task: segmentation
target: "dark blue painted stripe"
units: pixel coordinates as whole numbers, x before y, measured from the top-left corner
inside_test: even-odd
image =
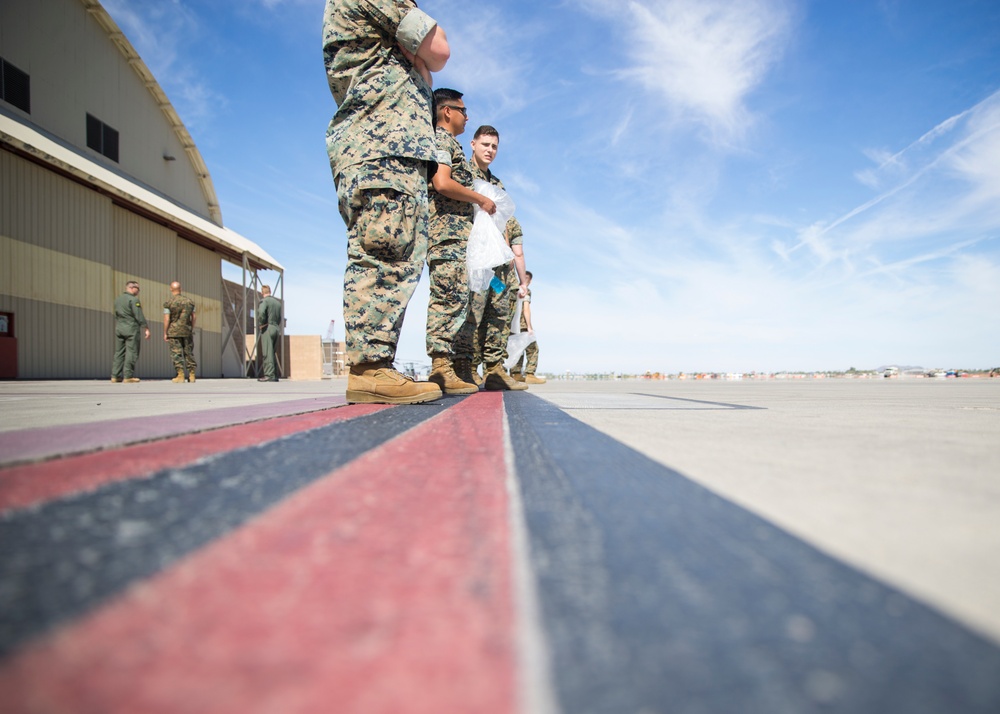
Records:
[[[756,516],[580,422],[532,394],[510,394],[505,400],[546,633],[552,650],[554,684],[563,712],[575,714],[786,713],[841,712],[850,714],[1000,712],[1000,648],[927,607],[828,556]]]
[[[451,397],[433,403],[383,410],[370,415],[295,434],[256,447],[223,453],[183,468],[165,470],[144,478],[112,483],[96,491],[78,494],[28,509],[8,512],[0,517],[0,653],[7,654],[25,640],[93,608],[137,580],[151,576],[183,556],[228,533],[287,496],[442,411],[461,400]]]

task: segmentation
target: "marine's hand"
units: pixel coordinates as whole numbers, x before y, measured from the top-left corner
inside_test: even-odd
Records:
[[[522,299],[526,297],[528,289],[528,285],[523,283],[519,285],[518,292],[518,297]]]
[[[491,215],[495,214],[496,210],[496,205],[494,201],[484,196],[480,196],[480,200],[478,203],[479,207],[486,212]]]
[[[147,328],[145,328],[145,338],[147,341],[150,337],[150,330]]]

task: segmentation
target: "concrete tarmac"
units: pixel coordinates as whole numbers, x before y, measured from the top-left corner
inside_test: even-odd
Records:
[[[954,642],[920,664],[928,670],[916,680],[933,681],[943,662],[983,662],[987,673],[972,678],[970,705],[955,711],[990,711],[997,691],[981,685],[1000,671],[992,669],[1000,643],[1000,380],[553,381],[507,397],[515,546],[521,537],[521,709],[524,711],[661,711],[663,668],[676,656],[621,634],[642,631],[643,625],[594,611],[593,593],[600,592],[635,619],[659,617],[660,641],[694,611],[668,616],[667,600],[682,601],[688,591],[675,589],[707,560],[736,563],[743,533],[770,543],[780,568],[858,584],[832,587],[827,595],[837,604],[807,616],[792,603],[779,628],[799,644],[824,641],[816,630],[838,631],[833,625],[855,606],[832,593],[873,592],[884,586],[888,603],[897,591],[916,603],[889,638],[898,640],[909,629],[916,649],[933,640]],[[194,385],[149,380],[132,386],[94,381],[0,382],[0,487],[6,470],[96,450],[314,413],[319,418],[343,406],[344,381],[258,383],[250,380],[199,380]],[[930,694],[921,707],[899,700],[887,706],[877,687],[851,695],[844,669],[857,666],[857,646],[839,665],[836,656],[827,664],[785,677],[743,671],[745,656],[732,666],[731,689],[752,688],[762,694],[743,711],[935,711]],[[745,623],[710,641],[706,633],[721,616],[737,622],[763,593],[796,589],[754,569],[732,576],[722,589],[744,594],[732,601],[704,598],[703,624],[685,645],[692,651],[713,652],[726,637],[751,651],[772,636]],[[392,408],[384,416],[389,441],[424,419],[415,409]],[[729,703],[692,685],[680,711],[726,711]],[[587,690],[616,668],[607,664],[608,651],[635,648],[615,665],[632,661],[602,692],[618,690],[613,697]],[[697,520],[685,531],[661,531],[672,504],[685,503],[684,514]],[[658,554],[673,547],[691,554],[673,563],[657,562]],[[878,630],[878,614],[858,615],[853,626]],[[419,407],[424,415],[448,412],[456,400]],[[641,573],[666,567],[674,576],[649,580]],[[629,544],[648,539],[649,555],[637,554]],[[560,613],[576,611],[581,619],[560,624]],[[790,652],[783,666],[787,675],[800,655]],[[804,680],[805,699],[799,703],[794,678]],[[974,639],[962,646],[954,633],[965,630]],[[566,561],[567,543],[579,543],[578,553]],[[651,662],[648,678],[634,658]],[[957,686],[946,677],[934,693]],[[629,582],[636,592],[616,601]],[[552,671],[567,671],[577,664],[577,678]],[[692,676],[679,677],[672,685],[681,688]],[[908,656],[886,651],[883,660]],[[693,485],[715,495],[707,501]],[[661,504],[643,516],[642,505]],[[832,641],[823,645],[830,652],[841,646]]]

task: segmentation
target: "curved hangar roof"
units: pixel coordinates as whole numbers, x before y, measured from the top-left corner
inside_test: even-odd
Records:
[[[171,228],[184,238],[217,252],[231,262],[242,265],[244,254],[253,268],[283,271],[283,266],[259,246],[243,236],[223,226],[221,212],[209,172],[191,136],[155,78],[126,37],[98,0],[81,0],[82,4],[106,32],[154,98],[180,142],[195,169],[212,220],[207,220],[131,178],[92,161],[72,146],[30,124],[0,112],[0,140],[15,152],[58,173],[109,196],[115,203]]]

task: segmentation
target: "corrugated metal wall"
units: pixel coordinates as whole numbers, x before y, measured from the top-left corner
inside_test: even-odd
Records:
[[[162,304],[169,296],[169,283],[176,279],[199,307],[195,344],[199,377],[219,377],[222,369],[221,302],[221,258],[216,254],[179,237],[175,232],[113,204],[109,198],[0,149],[0,302],[0,311],[15,312],[20,379],[108,378],[114,346],[111,306],[129,278],[141,282],[140,298],[153,335],[144,344],[136,372],[140,378],[170,377],[173,373],[162,329]]]

